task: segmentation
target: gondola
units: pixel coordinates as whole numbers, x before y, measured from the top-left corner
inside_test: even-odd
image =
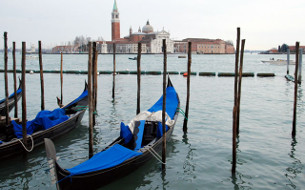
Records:
[[[26,151],[30,152],[33,148],[38,146],[44,143],[44,138],[49,138],[53,139],[70,131],[76,127],[80,123],[87,108],[88,104],[88,88],[86,83],[83,91],[80,96],[73,101],[66,105],[61,108],[57,108],[52,111],[43,110],[39,112],[33,120],[27,122],[27,147],[25,147],[23,143],[22,132],[22,125],[19,119],[12,120],[8,126],[0,126],[0,160],[7,158],[14,155],[22,155],[22,153]]]
[[[127,59],[133,60],[137,60],[137,57],[130,57]]]
[[[0,116],[5,116],[6,114],[6,100],[5,98],[1,100],[0,101]],[[15,93],[12,93],[8,98],[8,103],[9,111],[10,111],[14,108],[15,104],[15,99],[14,97]],[[21,84],[21,80],[19,78],[19,86],[16,92],[17,94],[17,103],[20,98],[21,98],[22,94]]]
[[[155,157],[159,159],[162,148],[162,115],[163,95],[161,98],[148,110],[140,113],[127,125],[121,122],[121,129],[120,136],[106,147],[105,149],[98,153],[88,160],[70,169],[63,169],[59,164],[56,158],[56,151],[53,142],[49,139],[45,139],[46,150],[48,161],[50,165],[53,182],[56,182],[57,189],[93,189],[98,188],[120,178],[129,174]],[[166,138],[168,141],[174,129],[178,115],[178,110],[180,103],[179,98],[169,78],[168,80],[166,102]]]

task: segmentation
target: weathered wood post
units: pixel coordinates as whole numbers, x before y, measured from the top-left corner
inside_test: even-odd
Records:
[[[8,70],[8,54],[7,37],[7,32],[4,32],[4,66],[5,71],[4,75],[5,81],[5,98],[6,100],[5,99],[6,114],[5,112],[6,118],[6,125],[8,125],[10,121],[9,120],[9,110],[8,99],[9,95],[8,90],[8,78],[7,74]]]
[[[42,55],[41,41],[38,41],[39,58],[40,74],[41,91],[41,110],[44,110],[45,109],[44,96],[44,85],[43,70]]]
[[[290,57],[290,50],[288,47],[287,52],[287,75],[289,75],[289,71]]]
[[[61,61],[60,72],[60,76],[61,90],[61,104],[63,104],[63,54],[61,51]]]
[[[113,100],[115,97],[115,82],[116,68],[116,58],[115,53],[116,49],[116,45],[117,44],[113,43],[113,81],[112,96]]]
[[[93,102],[93,111],[94,109],[93,118],[93,125],[97,124],[96,123],[96,115],[97,93],[97,57],[97,49],[96,42],[93,42],[92,45],[93,45],[92,50],[92,86]]]
[[[90,159],[93,155],[93,119],[93,103],[92,78],[92,44],[90,41],[88,44],[88,90],[89,108],[89,157]]]
[[[14,117],[17,118],[18,116],[18,108],[17,93],[17,83],[16,68],[16,44],[17,43],[13,42],[13,48],[12,52],[13,62],[13,70],[14,86],[14,102],[15,106]]]
[[[294,79],[295,84],[294,95],[294,106],[293,117],[292,134],[292,138],[295,138],[296,134],[296,122],[297,102],[297,98],[298,82],[297,78],[298,72],[299,57],[298,53],[299,55],[299,42],[296,42],[296,56],[295,65],[296,63],[295,68],[295,81]]]
[[[187,132],[188,115],[189,109],[190,92],[190,83],[191,67],[191,56],[192,48],[191,50],[192,44],[191,42],[188,42],[188,63],[187,74],[188,72],[187,79],[187,98],[186,103],[185,116],[183,126],[183,131],[186,132]]]
[[[142,47],[141,43],[138,43],[138,49],[137,64],[137,107],[136,114],[139,114],[140,112],[140,99],[141,83],[141,56]]]
[[[237,36],[236,45],[235,62],[235,69],[234,86],[234,105],[237,105],[237,101],[238,85],[238,76],[239,60],[240,43],[240,29],[238,26],[237,31]],[[237,132],[237,136],[239,133],[239,128],[237,128],[236,130]],[[238,122],[238,115],[237,118],[235,121],[236,122]],[[236,113],[238,113],[238,109],[237,107]],[[235,118],[234,116],[233,118]]]
[[[302,59],[303,49],[300,48],[299,51],[299,61],[298,68],[299,66],[298,71],[298,78],[297,79],[299,84],[301,84],[302,76]]]
[[[22,129],[23,139],[23,143],[27,148],[27,133],[26,122],[27,117],[26,108],[26,79],[25,81],[26,73],[26,42],[22,42]]]
[[[164,62],[163,79],[163,98],[162,115],[162,120],[163,134],[162,139],[163,137],[162,150],[162,170],[164,170],[166,169],[165,165],[166,167],[166,126],[165,122],[166,112],[166,85],[167,65],[167,52],[166,39],[163,39],[163,48]]]
[[[237,93],[238,91],[237,96],[237,113],[236,130],[238,136],[239,133],[239,127],[240,121],[239,123],[240,117],[240,106],[241,90],[242,79],[243,63],[244,48],[245,44],[245,39],[242,40],[241,51],[240,60],[239,71],[238,88]]]

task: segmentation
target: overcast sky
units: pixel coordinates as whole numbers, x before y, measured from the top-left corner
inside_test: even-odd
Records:
[[[300,41],[301,45],[305,45],[305,0],[209,0],[117,0],[118,9],[120,14],[121,32],[121,37],[129,35],[129,28],[132,27],[134,32],[143,27],[148,19],[155,30],[160,30],[164,27],[165,30],[170,32],[172,39],[179,40],[192,37],[231,40],[235,45],[236,37],[236,28],[241,27],[241,38],[246,40],[246,49],[255,50],[263,50],[272,48],[285,43],[289,45],[294,45],[296,41]],[[114,0],[0,0],[0,31],[2,36],[0,40],[1,44],[0,48],[3,49],[3,33],[7,30],[9,41],[9,48],[12,41],[16,41],[18,47],[21,47],[21,42],[26,40],[28,48],[33,44],[37,47],[38,40],[42,41],[44,47],[49,47],[62,44],[69,41],[73,41],[76,36],[82,35],[96,39],[101,36],[106,40],[111,40],[111,14]]]

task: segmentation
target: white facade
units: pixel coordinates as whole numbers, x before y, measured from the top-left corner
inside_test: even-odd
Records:
[[[162,53],[163,39],[165,39],[166,40],[167,50],[168,53],[173,53],[174,51],[174,44],[172,40],[170,38],[170,34],[167,32],[163,30],[160,32],[156,32],[155,34],[155,38],[152,38],[150,42],[150,46],[148,51],[146,52],[153,53]]]

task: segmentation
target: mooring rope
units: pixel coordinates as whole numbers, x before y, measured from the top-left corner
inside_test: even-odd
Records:
[[[183,115],[186,120],[188,120],[188,119],[185,115],[185,113],[182,109],[178,107],[179,108],[177,108],[179,112]]]
[[[160,163],[165,164],[167,164],[163,162],[161,157],[152,147],[148,146],[147,146],[142,149],[149,151],[153,157],[154,156]]]
[[[26,135],[30,137],[32,144],[32,146],[30,150],[26,148],[26,147],[22,141],[20,139],[16,138],[12,139],[13,140],[17,139],[21,144],[23,147],[27,152],[31,152],[34,148],[34,141],[32,136],[30,135]]]

